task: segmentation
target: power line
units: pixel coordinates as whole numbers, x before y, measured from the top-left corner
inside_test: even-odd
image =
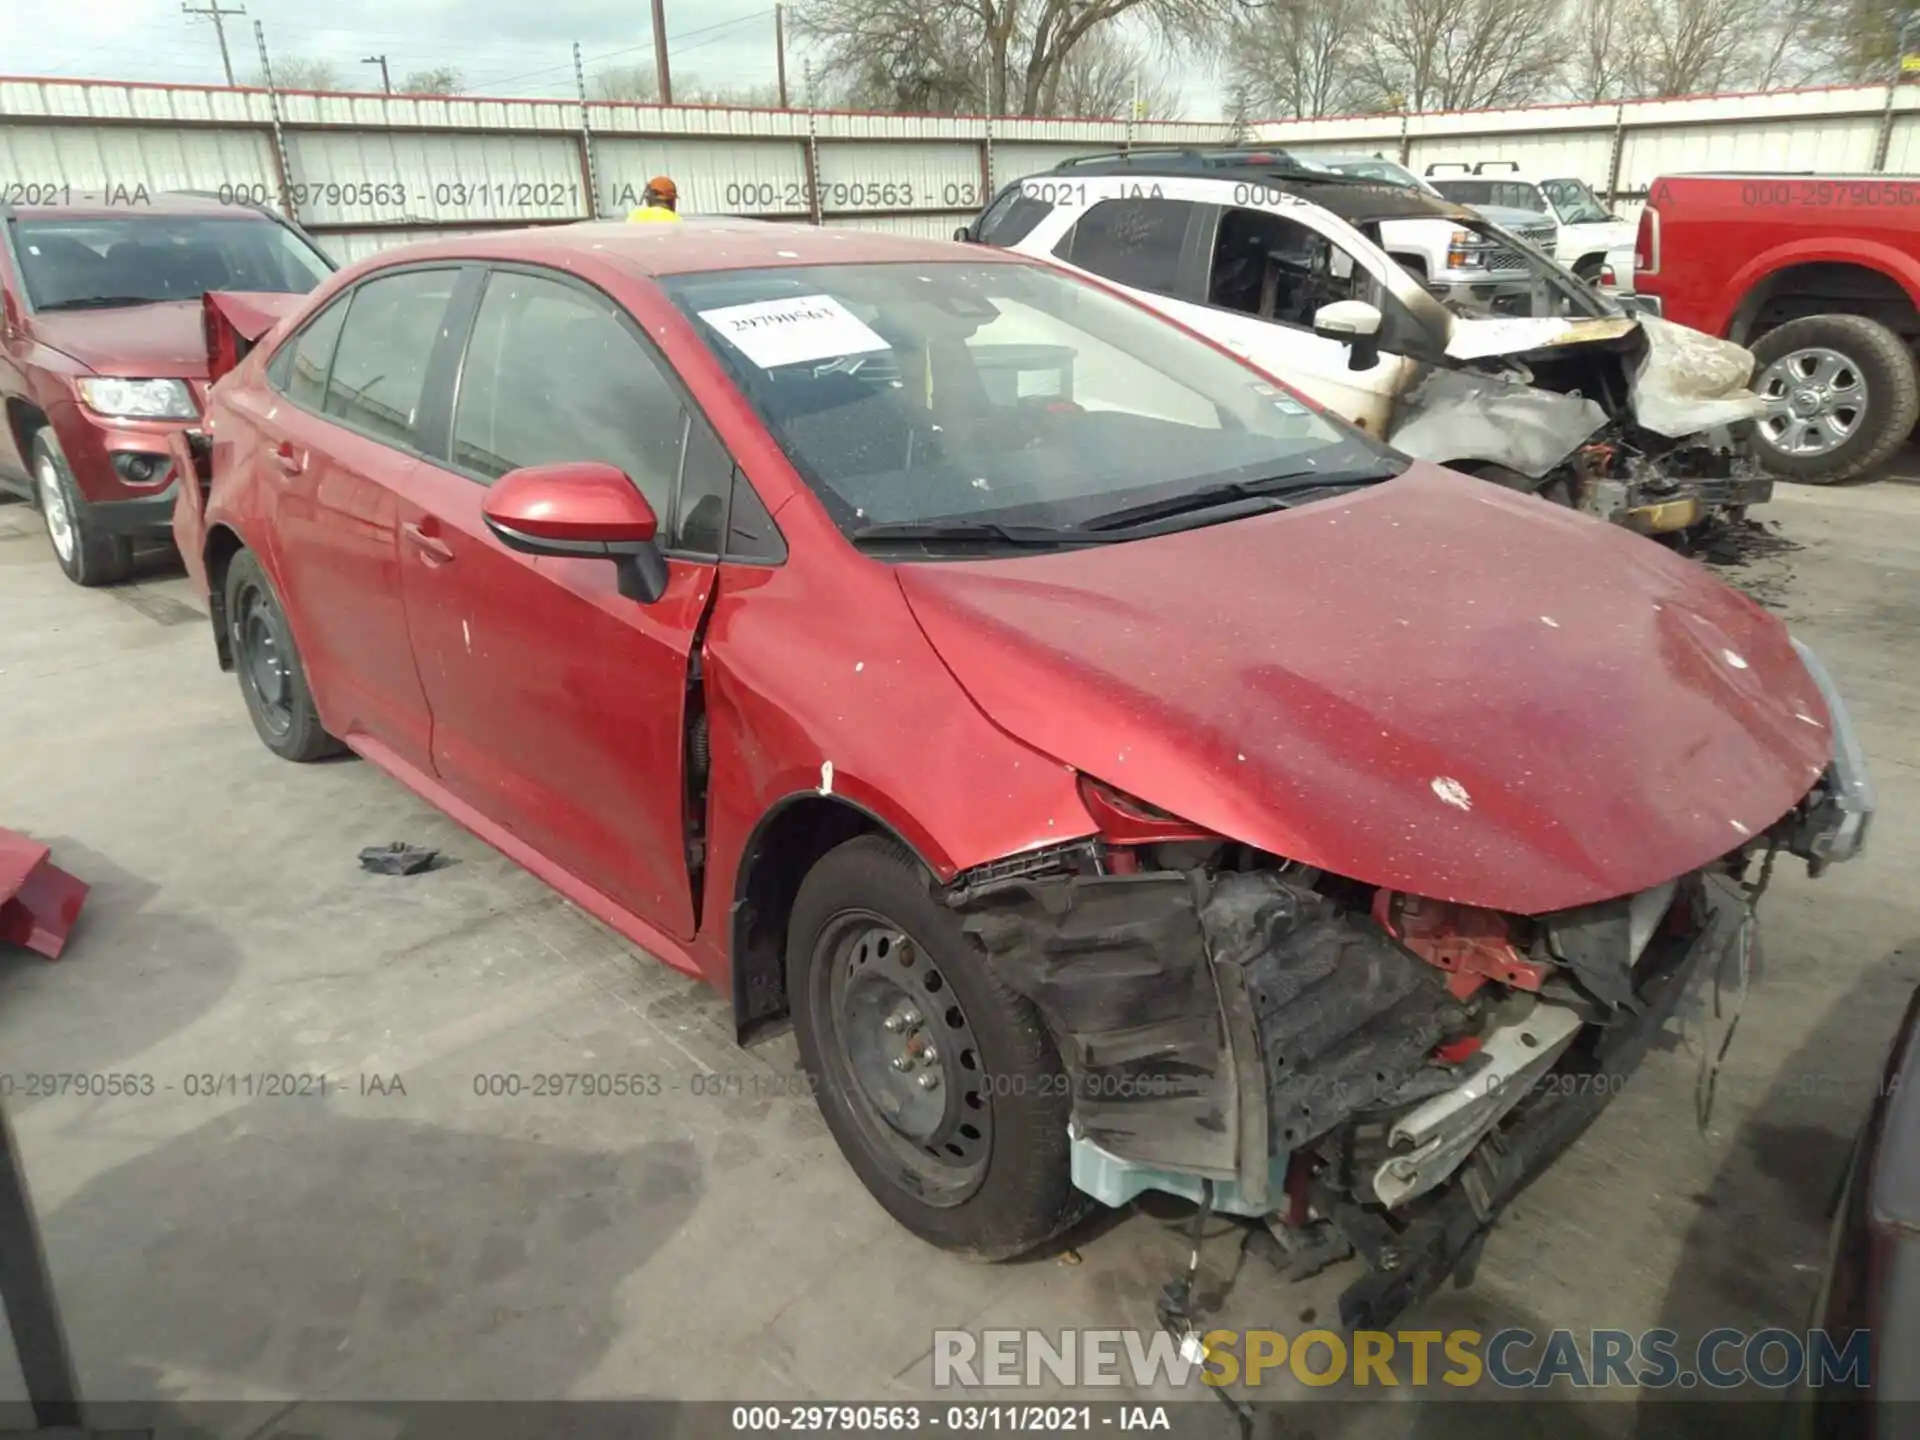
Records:
[[[224,70],[228,86],[235,86],[235,80],[222,18],[229,15],[242,16],[246,14],[245,7],[222,8],[218,0],[206,0],[204,7],[196,8],[182,1],[182,12],[191,17],[211,18],[217,35]]]

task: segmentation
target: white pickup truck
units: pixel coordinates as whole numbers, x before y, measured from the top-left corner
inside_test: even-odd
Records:
[[[1489,206],[1529,211],[1537,220],[1557,221],[1558,235],[1555,257],[1588,282],[1598,282],[1609,251],[1632,246],[1636,232],[1633,223],[1609,211],[1582,180],[1571,176],[1542,176],[1523,171],[1512,161],[1480,161],[1470,166],[1462,162],[1437,162],[1427,166],[1426,177],[1433,188],[1447,199],[1483,211]]]

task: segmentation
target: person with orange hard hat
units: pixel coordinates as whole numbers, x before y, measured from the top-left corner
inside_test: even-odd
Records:
[[[664,176],[658,176],[648,181],[642,196],[643,204],[629,213],[628,220],[632,222],[677,221],[681,218],[677,212],[677,188],[673,180]]]

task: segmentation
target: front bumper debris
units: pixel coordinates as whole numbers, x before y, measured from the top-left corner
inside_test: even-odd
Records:
[[[1071,1126],[1075,1185],[1113,1206],[1152,1188],[1251,1219],[1310,1206],[1371,1260],[1370,1274],[1349,1291],[1342,1318],[1352,1325],[1378,1322],[1446,1277],[1512,1194],[1601,1108],[1639,1061],[1692,978],[1738,933],[1725,912],[1748,913],[1737,889],[1697,879],[1684,886],[1690,926],[1648,922],[1620,901],[1621,1003],[1597,1009],[1564,993],[1515,994],[1483,1029],[1440,969],[1396,942],[1386,930],[1283,871],[1209,873],[1187,871],[1121,875],[1012,875],[948,896],[998,976],[1040,1009],[1076,1090]],[[1434,1053],[1473,1035],[1478,1056],[1463,1070],[1433,1066]],[[1542,1086],[1544,1075],[1564,1070],[1594,1073],[1580,1084]],[[1680,904],[1671,885],[1652,892]]]
[[[1801,826],[1790,842],[1791,852],[1806,859],[1813,874],[1819,874],[1831,864],[1855,858],[1863,850],[1877,806],[1876,791],[1848,707],[1819,655],[1796,638],[1791,642],[1825,701],[1832,729],[1833,757],[1830,767],[1807,802]]]

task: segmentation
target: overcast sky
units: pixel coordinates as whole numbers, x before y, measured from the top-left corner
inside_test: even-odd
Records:
[[[589,70],[651,63],[649,0],[406,0],[401,4],[356,0],[218,0],[247,14],[225,19],[236,79],[249,84],[260,71],[252,21],[263,21],[271,57],[332,60],[345,83],[379,89],[378,68],[359,63],[366,56],[385,52],[396,89],[406,73],[446,64],[459,68],[471,93],[527,97],[574,94],[571,43],[580,41]],[[212,85],[224,82],[213,23],[181,13],[180,0],[8,0],[0,9],[0,72]],[[666,0],[669,53],[675,79],[712,84],[771,84],[776,74],[772,0]],[[1188,118],[1218,118],[1215,86],[1204,74],[1176,73]],[[789,40],[789,86],[797,104],[800,97],[801,55]]]

